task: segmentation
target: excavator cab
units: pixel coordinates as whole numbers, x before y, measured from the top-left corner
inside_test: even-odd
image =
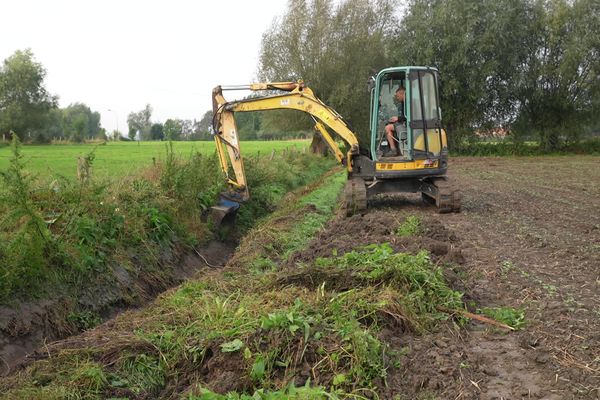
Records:
[[[439,106],[438,81],[438,72],[436,68],[413,67],[399,67],[382,70],[370,83],[371,93],[371,152],[372,160],[377,161],[383,159],[387,161],[411,161],[418,159],[440,160],[447,157],[447,142],[445,133],[441,127],[441,110]],[[400,117],[399,122],[394,124],[394,135],[392,139],[396,142],[391,144],[385,133],[385,127],[390,124],[391,117]],[[393,147],[399,150],[397,155],[393,157],[385,157],[386,151]],[[399,102],[396,93],[403,88],[405,92],[403,102]]]

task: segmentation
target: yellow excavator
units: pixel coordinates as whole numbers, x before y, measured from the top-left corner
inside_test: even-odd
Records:
[[[218,205],[212,208],[212,218],[218,223],[232,215],[249,196],[238,134],[234,113],[283,109],[299,110],[310,115],[315,123],[316,134],[320,134],[336,159],[346,167],[348,180],[344,193],[344,207],[348,216],[366,211],[369,199],[380,193],[420,192],[424,201],[435,205],[440,213],[459,212],[461,208],[461,192],[445,177],[448,166],[448,153],[446,133],[441,125],[441,110],[439,106],[438,70],[430,67],[408,66],[383,69],[369,80],[370,102],[370,142],[368,148],[359,146],[358,136],[335,110],[324,103],[302,82],[278,82],[231,86],[218,86],[213,89],[213,133],[221,168],[226,178],[229,190],[222,194]],[[263,91],[266,95],[227,102],[222,93],[228,90],[249,90],[255,92]],[[333,136],[336,135],[346,143],[347,151],[344,155]]]

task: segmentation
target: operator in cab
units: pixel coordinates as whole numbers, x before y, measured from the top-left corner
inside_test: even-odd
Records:
[[[391,117],[385,127],[386,138],[390,148],[383,155],[383,157],[392,157],[400,155],[399,147],[397,143],[398,141],[395,137],[396,127],[404,123],[406,120],[404,113],[405,90],[404,86],[399,86],[394,95],[394,102],[397,108],[397,115]]]

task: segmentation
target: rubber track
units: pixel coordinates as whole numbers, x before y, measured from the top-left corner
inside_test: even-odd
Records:
[[[344,195],[346,214],[347,216],[351,216],[357,213],[363,213],[367,208],[367,192],[365,184],[363,180],[359,178],[350,178],[346,184],[344,191]]]
[[[447,178],[436,178],[431,181],[436,186],[438,193],[436,203],[439,213],[460,212],[462,196],[460,190],[455,187]]]

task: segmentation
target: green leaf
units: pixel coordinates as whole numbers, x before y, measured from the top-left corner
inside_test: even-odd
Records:
[[[346,382],[347,380],[347,378],[345,374],[338,374],[334,377],[333,381],[333,385],[336,386],[337,386]]]
[[[221,344],[220,347],[221,347],[221,351],[225,353],[234,352],[239,350],[244,347],[244,343],[239,339],[235,339],[235,340]]]
[[[252,353],[250,349],[247,346],[244,350],[244,358],[246,359],[250,359],[252,357]]]
[[[252,379],[257,381],[263,379],[265,375],[265,362],[263,358],[259,356],[253,364],[252,369],[250,375]]]

